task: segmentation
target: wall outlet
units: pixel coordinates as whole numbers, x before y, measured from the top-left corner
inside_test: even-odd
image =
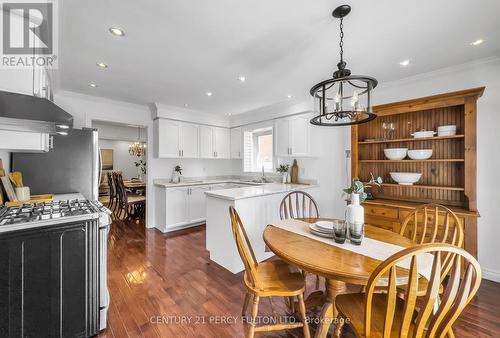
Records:
[[[345,150],[345,154],[346,158],[351,158],[351,150]]]

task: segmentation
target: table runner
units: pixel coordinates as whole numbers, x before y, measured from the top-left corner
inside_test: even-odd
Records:
[[[362,245],[353,245],[348,240],[343,244],[336,243],[332,238],[325,238],[312,234],[309,230],[310,223],[293,219],[287,219],[289,220],[275,221],[271,225],[290,232],[303,236],[334,246],[368,257],[382,261],[384,261],[391,256],[405,248],[400,246],[369,238],[365,236],[361,244]],[[434,256],[431,254],[427,253],[418,255],[418,270],[420,275],[429,280],[431,273]],[[403,260],[396,265],[409,270],[411,262],[411,258]]]

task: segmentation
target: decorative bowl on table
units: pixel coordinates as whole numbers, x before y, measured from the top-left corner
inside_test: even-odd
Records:
[[[391,178],[399,184],[402,185],[412,185],[418,181],[421,177],[422,175],[421,173],[401,172],[390,172],[390,174]]]
[[[407,154],[408,150],[408,148],[386,148],[388,149],[384,149],[384,155],[390,160],[401,160],[405,158]]]
[[[408,157],[413,160],[424,160],[429,159],[432,155],[433,152],[432,149],[414,149],[412,150],[408,150]]]
[[[437,132],[430,130],[432,131],[421,130],[423,131],[417,131],[411,134],[414,138],[428,138],[433,137],[436,133]]]

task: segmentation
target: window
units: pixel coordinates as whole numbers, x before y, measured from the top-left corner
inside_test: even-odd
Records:
[[[273,130],[271,126],[266,128],[261,128],[253,130],[244,131],[244,172],[261,172],[263,167],[266,172],[273,172]]]

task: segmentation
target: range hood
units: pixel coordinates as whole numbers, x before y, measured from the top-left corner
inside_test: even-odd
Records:
[[[46,99],[28,95],[3,91],[0,91],[0,129],[41,132],[44,133],[54,134],[56,133],[66,135],[73,126],[73,116],[68,113],[52,102]]]

